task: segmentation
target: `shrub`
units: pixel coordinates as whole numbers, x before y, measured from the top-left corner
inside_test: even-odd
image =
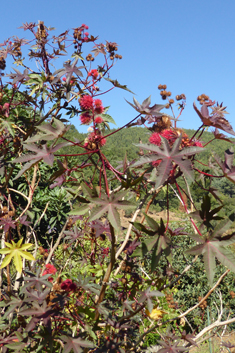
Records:
[[[97,43],[97,37],[89,34],[85,24],[56,36],[50,36],[51,29],[39,20],[39,24],[25,23],[22,28],[32,35],[30,39],[9,38],[1,45],[0,56],[0,143],[1,209],[0,218],[1,240],[1,299],[0,344],[2,352],[88,352],[187,351],[206,332],[214,333],[235,321],[231,311],[234,305],[234,282],[235,260],[233,248],[234,234],[232,228],[234,215],[225,216],[222,212],[224,198],[217,193],[216,186],[228,192],[227,183],[211,182],[218,178],[234,183],[233,149],[226,150],[222,159],[215,154],[207,165],[200,163],[200,155],[211,142],[201,143],[205,127],[215,127],[214,139],[232,141],[219,130],[235,135],[231,126],[225,118],[225,108],[204,94],[198,97],[201,110],[194,103],[194,109],[203,124],[190,136],[176,125],[183,112],[187,100],[184,94],[175,95],[180,110],[178,116],[166,114],[164,109],[171,108],[174,114],[174,101],[165,85],[159,85],[160,96],[167,103],[151,105],[150,96],[141,104],[134,98],[130,104],[138,114],[124,126],[114,131],[108,125],[114,122],[100,98],[108,92],[102,90],[102,83],[105,78],[113,88],[130,89],[109,76],[115,62],[122,58],[115,42]],[[142,125],[151,124],[149,142],[136,144],[139,157],[129,162],[125,154],[120,165],[115,165],[105,152],[109,138],[123,129]],[[77,116],[82,124],[89,125],[89,133],[76,140],[69,134],[69,118]],[[185,212],[181,224],[174,224],[170,218],[169,207],[178,208],[179,203]],[[154,204],[166,210],[167,217],[157,222],[148,214]],[[134,212],[129,226],[124,234],[121,225],[119,210]],[[70,58],[53,72],[51,62],[65,54]],[[210,305],[211,323],[206,324],[205,307]],[[10,59],[23,69],[16,68],[11,72],[7,71]],[[30,60],[37,60],[38,72],[32,68]],[[29,46],[28,59],[23,56],[24,47]],[[137,223],[138,213],[141,217]]]

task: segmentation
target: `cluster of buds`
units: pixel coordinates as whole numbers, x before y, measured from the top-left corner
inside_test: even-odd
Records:
[[[94,56],[93,58],[92,54],[88,54],[86,57],[86,60],[89,61],[94,61]]]
[[[98,78],[99,74],[97,70],[96,69],[92,69],[88,74],[88,76],[90,76],[95,80]]]
[[[1,56],[0,59],[0,70],[5,70],[6,66],[6,62],[3,56]]]
[[[207,306],[207,302],[205,299],[199,306],[202,310],[206,310],[205,309]],[[202,299],[202,298],[200,295],[198,298],[199,303],[201,301]]]
[[[204,103],[209,101],[210,100],[209,96],[205,95],[206,94],[202,94],[198,96],[197,99],[202,106]]]
[[[74,40],[73,39],[74,49],[76,50],[82,46],[80,45],[84,42],[87,42],[89,38],[88,39],[89,34],[88,32],[84,32],[89,28],[87,25],[83,24],[80,27],[74,28],[73,36]]]
[[[84,141],[84,147],[89,150],[94,150],[98,149],[106,144],[106,140],[97,129],[96,131],[91,133]]]
[[[106,41],[106,49],[107,51],[110,55],[110,59],[113,60],[114,58],[118,58],[120,59],[123,57],[120,55],[114,53],[118,50],[117,45],[118,44],[114,42],[110,42]]]

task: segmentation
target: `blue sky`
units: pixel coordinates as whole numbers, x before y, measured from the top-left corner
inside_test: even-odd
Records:
[[[17,29],[22,23],[42,21],[48,26],[53,26],[57,30],[52,34],[59,34],[67,29],[77,27],[84,23],[88,25],[90,34],[99,35],[99,43],[106,40],[118,42],[119,46],[118,53],[122,55],[123,59],[119,61],[111,71],[111,77],[126,85],[136,94],[136,99],[141,102],[151,94],[152,103],[164,103],[161,99],[157,88],[158,84],[166,84],[173,95],[184,93],[187,98],[187,105],[181,119],[180,126],[188,128],[196,129],[201,123],[192,106],[198,95],[202,93],[209,95],[212,100],[223,102],[230,114],[226,116],[235,129],[234,81],[235,71],[234,59],[235,55],[235,0],[220,1],[216,0],[164,0],[140,0],[130,1],[92,0],[86,1],[72,0],[68,2],[60,0],[43,0],[37,1],[31,0],[12,1],[5,1],[1,3],[1,21],[0,42],[13,35],[27,38],[28,34],[21,29]],[[124,98],[132,102],[132,94],[117,88],[102,98],[105,106],[110,105],[110,113],[119,127],[135,117],[135,111],[125,102]],[[80,127],[78,117],[71,121],[80,131],[86,131],[85,127]]]

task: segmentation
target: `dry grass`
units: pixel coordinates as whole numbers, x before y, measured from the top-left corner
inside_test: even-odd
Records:
[[[223,346],[221,346],[221,339],[218,337],[215,337],[211,338],[212,353],[235,353],[235,346],[234,348],[230,348],[230,350]],[[207,341],[205,342],[204,342],[197,347],[194,347],[188,352],[193,353],[210,353],[209,342]],[[222,337],[222,342],[230,342],[230,343],[235,345],[235,334],[233,331],[232,333],[226,334]]]

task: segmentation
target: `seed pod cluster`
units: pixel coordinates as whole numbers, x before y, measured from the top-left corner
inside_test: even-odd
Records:
[[[115,53],[115,58],[118,59],[122,59],[122,55],[116,54]]]
[[[234,291],[230,291],[230,295],[232,298],[233,300],[235,297],[235,292]]]
[[[49,254],[48,253],[46,249],[45,249],[41,246],[37,249],[39,249],[40,256],[41,254],[43,256],[43,260],[46,260]]]
[[[114,53],[118,50],[117,45],[117,43],[113,42],[106,42],[106,49],[107,51],[110,55],[110,59],[113,60],[116,56],[117,54]],[[117,57],[121,59],[123,57],[119,57],[119,56]]]
[[[169,293],[168,295],[167,293],[165,297],[168,304],[169,308],[176,309],[177,305],[178,304],[174,301],[172,293]]]
[[[86,57],[86,60],[89,61],[94,61],[94,56],[93,58],[92,54],[88,54]]]
[[[38,27],[36,35],[37,40],[40,41],[47,38],[48,34],[47,30],[43,22],[44,21],[40,21]]]
[[[122,268],[122,271],[126,273],[130,273],[132,270],[133,264],[131,262],[125,261],[122,265],[121,270]]]
[[[206,310],[205,309],[207,306],[207,302],[205,299],[199,306],[202,310]],[[199,303],[201,301],[202,299],[202,298],[200,295],[198,298]]]
[[[22,55],[20,43],[16,42],[13,43],[13,47],[12,51],[14,56],[19,57]]]
[[[202,94],[198,96],[197,99],[202,106],[205,102],[209,101],[209,99],[210,99],[208,95],[204,94]]]
[[[81,40],[82,37],[81,36],[82,34],[79,28],[75,28],[73,34],[74,39],[73,43],[75,44],[77,40]]]
[[[155,125],[154,131],[160,133],[164,130],[166,129],[170,129],[172,126],[172,124],[170,118],[167,116],[163,116],[157,121],[157,125]]]
[[[6,66],[6,62],[3,56],[1,56],[0,59],[0,68],[1,70],[5,70]]]
[[[177,101],[182,100],[182,99],[185,100],[186,98],[185,94],[179,94],[181,95],[176,95],[176,97],[175,97]]]

